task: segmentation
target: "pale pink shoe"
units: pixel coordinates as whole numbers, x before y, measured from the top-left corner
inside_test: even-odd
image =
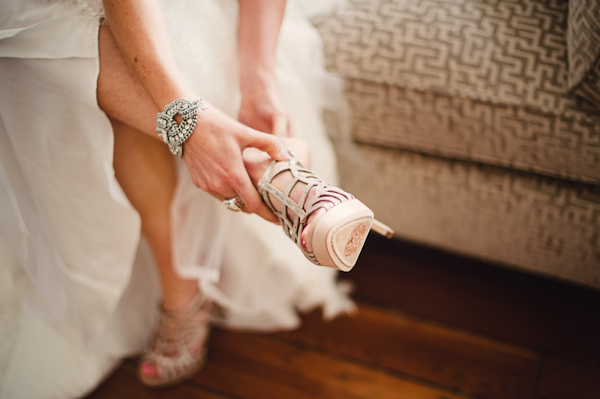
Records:
[[[165,387],[174,385],[194,376],[203,367],[205,360],[207,343],[210,330],[210,314],[211,302],[199,292],[189,303],[182,308],[172,311],[161,310],[161,318],[158,330],[153,345],[142,357],[138,370],[138,378],[145,385],[152,387]]]
[[[376,220],[372,211],[352,195],[338,188],[329,185],[295,159],[292,152],[288,149],[292,157],[289,161],[280,162],[273,160],[258,183],[258,190],[266,204],[278,218],[286,235],[292,239],[302,251],[306,258],[315,264],[335,268],[344,271],[350,271],[356,263],[368,235],[371,229],[387,237],[393,236],[393,230]],[[289,174],[289,182],[283,190],[273,185],[273,180],[283,174]],[[290,197],[293,190],[303,189],[302,193],[296,201]],[[303,238],[303,231],[308,225],[308,228]],[[308,223],[311,215],[315,216]]]

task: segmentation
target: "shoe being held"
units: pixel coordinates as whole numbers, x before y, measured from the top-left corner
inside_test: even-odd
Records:
[[[258,183],[258,191],[269,208],[278,218],[286,235],[292,239],[302,251],[306,258],[315,264],[335,268],[346,272],[351,270],[356,263],[370,230],[374,231],[389,238],[393,235],[393,230],[374,219],[374,213],[355,197],[339,188],[328,185],[310,170],[306,168],[295,158],[293,152],[283,143],[291,157],[288,161],[280,162],[273,160]]]

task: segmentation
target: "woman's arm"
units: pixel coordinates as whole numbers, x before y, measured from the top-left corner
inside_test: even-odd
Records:
[[[240,121],[258,130],[283,135],[288,135],[288,130],[286,126],[279,130],[275,128],[276,120],[287,120],[276,77],[276,50],[279,33],[286,5],[286,0],[239,0],[239,47],[240,69],[240,84],[242,99],[239,117]]]
[[[104,7],[111,30],[126,62],[149,94],[158,110],[162,111],[164,106],[181,97],[192,99],[196,96],[184,83],[175,62],[168,36],[167,28],[165,24],[159,2],[155,0],[134,1],[136,0],[104,0]]]
[[[274,137],[251,129],[232,119],[212,106],[204,111],[200,111],[197,125],[194,132],[184,145],[184,160],[196,185],[220,199],[231,198],[237,195],[245,202],[245,211],[257,213],[266,219],[274,221],[274,216],[263,203],[251,182],[243,162],[242,153],[245,148],[255,147],[268,153],[274,159],[283,160],[279,143]],[[110,59],[101,60],[101,64],[112,66],[122,64],[128,65],[130,70],[145,90],[155,108],[153,115],[162,110],[164,106],[179,98],[195,99],[200,96],[184,83],[176,65],[169,41],[166,27],[158,1],[154,0],[104,0],[106,14],[115,45],[120,51],[104,51],[105,56],[120,57],[124,60]],[[136,104],[150,104],[149,100],[130,103],[120,100],[120,104],[132,113],[136,113]],[[122,121],[139,128],[139,125],[130,123],[136,119],[121,108],[116,110],[121,116]],[[107,108],[111,107],[111,97],[106,95],[103,101],[98,102],[107,104]],[[124,72],[117,70],[114,74],[121,76]],[[121,97],[127,97],[130,93],[121,93]],[[144,121],[143,126],[148,126],[149,122]],[[155,132],[145,132],[154,136]],[[115,82],[108,81],[109,86]]]

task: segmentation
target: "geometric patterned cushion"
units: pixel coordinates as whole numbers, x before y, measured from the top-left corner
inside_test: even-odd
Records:
[[[347,93],[353,115],[352,136],[357,141],[451,158],[468,160],[587,182],[600,183],[600,114],[590,103],[568,93],[566,36],[568,7],[567,1],[539,0],[502,0],[490,2],[481,0],[350,0],[348,4],[314,22],[323,38],[328,69],[344,77],[348,83]]]
[[[588,100],[600,109],[600,0],[570,0],[569,9],[567,39],[569,67],[569,87],[572,92]]]
[[[596,184],[600,184],[600,116],[578,118],[541,112],[530,108],[496,104],[440,93],[423,91],[388,85],[357,79],[346,79],[346,96],[352,112],[352,134],[355,141],[369,144],[406,150],[453,159],[469,161]]]
[[[345,141],[339,149],[338,158],[341,174],[341,186],[354,194],[370,208],[381,221],[391,226],[400,238],[534,272],[561,278],[600,288],[600,186],[583,184],[529,173],[519,173],[502,168],[424,155],[413,152],[387,149]]]

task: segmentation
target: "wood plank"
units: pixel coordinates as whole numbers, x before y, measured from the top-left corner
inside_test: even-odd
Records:
[[[539,387],[538,397],[545,399],[598,399],[600,396],[600,364],[596,363],[592,364],[573,363],[563,359],[553,357],[545,360]]]
[[[133,360],[128,360],[95,391],[85,398],[86,399],[176,399],[231,399],[230,397],[221,395],[208,391],[202,387],[194,386],[188,383],[169,388],[161,389],[153,389],[143,386],[138,380],[135,374],[135,364]]]
[[[180,386],[164,390],[148,390],[136,381],[134,361],[128,361],[87,399],[162,398],[241,399],[267,398],[332,398],[473,399],[535,398],[552,399],[596,399],[600,390],[597,380],[600,373],[600,318],[596,317],[600,304],[600,292],[524,274],[401,242],[370,239],[356,269],[343,276],[357,282],[357,295],[361,311],[356,318],[340,318],[324,324],[316,312],[306,316],[303,327],[297,331],[262,336],[215,329],[207,366],[197,377]]]
[[[375,236],[370,237],[356,267],[343,277],[355,281],[357,286],[356,298],[452,325],[501,340],[585,362],[600,358],[600,347],[589,347],[600,334],[600,317],[589,317],[600,309],[600,291],[509,269],[442,252],[396,240],[386,240]]]
[[[315,312],[305,318],[303,326],[298,330],[279,334],[284,337],[345,356],[355,358],[373,365],[379,365],[404,374],[471,394],[493,399],[531,398],[535,389],[540,358],[538,354],[530,350],[483,337],[392,311],[386,311],[360,304],[360,313],[354,317],[340,317],[328,323],[323,323],[319,314]]]
[[[262,335],[218,330],[213,333],[212,345],[207,366],[193,381],[197,385],[208,387],[212,390],[239,398],[250,399],[313,399],[317,398],[338,399],[399,399],[465,399],[465,397],[391,374],[376,367],[366,367],[336,356],[332,356],[305,345],[292,344],[272,335]]]

